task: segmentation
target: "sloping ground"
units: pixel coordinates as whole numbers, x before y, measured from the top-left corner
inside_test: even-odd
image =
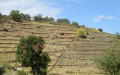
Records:
[[[12,22],[14,23],[4,23],[0,24],[0,55],[3,56],[7,56],[9,59],[9,63],[13,65],[13,66],[20,67],[21,65],[16,61],[15,56],[16,47],[18,43],[21,36],[25,36],[32,35],[40,36],[44,38],[46,42],[45,47],[43,51],[48,52],[51,58],[51,62],[49,64],[48,71],[49,75],[81,75],[85,74],[86,75],[88,74],[93,75],[104,74],[104,72],[101,72],[95,68],[93,61],[94,57],[99,56],[102,51],[108,47],[110,47],[112,42],[114,41],[114,35],[97,31],[97,30],[84,27],[83,28],[90,34],[84,39],[75,37],[78,28],[66,26],[53,25],[45,23],[37,23],[33,22],[25,23],[18,23]],[[3,29],[7,28],[8,30],[8,32]],[[14,25],[14,27],[11,27],[11,25]],[[37,26],[40,26],[40,28],[37,28]]]
[[[113,42],[115,38],[113,37],[115,36],[110,34],[97,31],[89,31],[89,35],[84,39],[75,37],[71,43],[68,48],[63,54],[61,58],[57,64],[57,66],[56,64],[51,72],[51,75],[55,75],[53,74],[57,73],[61,75],[103,75],[107,73],[102,72],[99,70],[97,70],[94,64],[93,60],[95,57],[100,55],[103,50],[104,52],[104,50],[112,45],[111,43]]]
[[[45,47],[43,51],[46,52],[48,52],[50,56],[51,60],[50,64],[49,62],[48,72],[50,68],[51,70],[51,68],[57,61],[60,57],[63,52],[67,49],[68,45],[73,39],[74,35],[75,37],[76,31],[77,29],[72,27],[64,26],[57,26],[49,24],[41,23],[29,22],[31,23],[18,23],[12,22],[14,23],[4,23],[0,24],[0,56],[4,56],[9,58],[9,63],[13,65],[14,66],[18,67],[22,66],[16,61],[15,55],[16,47],[19,42],[20,37],[23,36],[34,35],[43,37],[43,38],[46,42]],[[14,25],[14,27],[11,27],[11,25]],[[40,28],[37,28],[37,26],[40,26]],[[5,31],[6,28],[9,31]]]

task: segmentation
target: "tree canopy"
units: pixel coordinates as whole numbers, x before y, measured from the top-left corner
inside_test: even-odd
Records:
[[[41,37],[31,36],[26,37],[28,38],[22,37],[21,38],[17,47],[16,54],[18,60],[22,65],[23,66],[27,67],[31,67],[33,71],[33,74],[36,75],[46,75],[47,71],[47,66],[49,61],[50,63],[50,57],[47,55],[49,54],[42,51],[44,46],[45,42]]]

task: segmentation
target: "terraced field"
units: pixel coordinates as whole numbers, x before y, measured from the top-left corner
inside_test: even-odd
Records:
[[[44,38],[46,42],[45,47],[43,51],[46,52],[48,52],[51,58],[51,62],[49,63],[48,72],[49,75],[88,75],[86,74],[95,75],[100,75],[107,74],[98,70],[97,70],[93,62],[94,57],[99,56],[103,50],[111,46],[111,43],[114,41],[115,37],[114,35],[97,31],[97,30],[91,28],[83,27],[83,28],[90,34],[86,36],[88,37],[83,39],[81,38],[77,38],[76,36],[76,32],[78,28],[74,27],[65,26],[53,25],[46,23],[37,23],[33,22],[25,23],[18,23],[12,22],[14,23],[1,23],[0,26],[0,55],[2,56],[7,55],[7,56],[9,59],[9,63],[14,66],[17,67],[21,67],[20,63],[17,62],[15,58],[15,55],[16,47],[18,43],[21,36],[25,36],[32,35],[40,36]],[[3,30],[7,27],[8,31]],[[11,27],[11,25],[14,25],[14,27]],[[40,26],[40,28],[37,28],[37,26]]]

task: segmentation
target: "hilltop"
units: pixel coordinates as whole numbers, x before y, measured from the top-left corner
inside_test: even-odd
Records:
[[[76,35],[76,31],[80,28],[78,27],[74,27],[66,25],[67,26],[61,25],[56,25],[48,23],[36,22],[32,21],[26,22],[15,22],[13,21],[8,23],[6,22],[0,23],[0,55],[2,56],[6,56],[10,59],[8,60],[11,65],[17,68],[18,67],[22,67],[21,64],[16,61],[15,55],[16,47],[19,42],[20,37],[22,36],[26,36],[31,35],[40,36],[44,39],[46,43],[44,47],[44,52],[48,52],[50,56],[51,60],[50,64],[49,62],[48,73],[50,75],[84,75],[82,74],[88,75],[86,74],[95,75],[101,75],[106,73],[102,72],[96,68],[93,61],[94,57],[98,56],[102,53],[101,52],[110,47],[112,42],[115,40],[115,36],[112,34],[107,33],[98,31],[97,29],[93,28],[84,27],[80,26],[81,29],[83,29],[88,33],[87,38],[77,38]],[[26,71],[31,70],[27,68]]]

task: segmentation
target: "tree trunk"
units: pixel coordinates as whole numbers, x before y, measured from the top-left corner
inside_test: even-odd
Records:
[[[33,75],[35,75],[35,71],[33,67],[32,66]]]

